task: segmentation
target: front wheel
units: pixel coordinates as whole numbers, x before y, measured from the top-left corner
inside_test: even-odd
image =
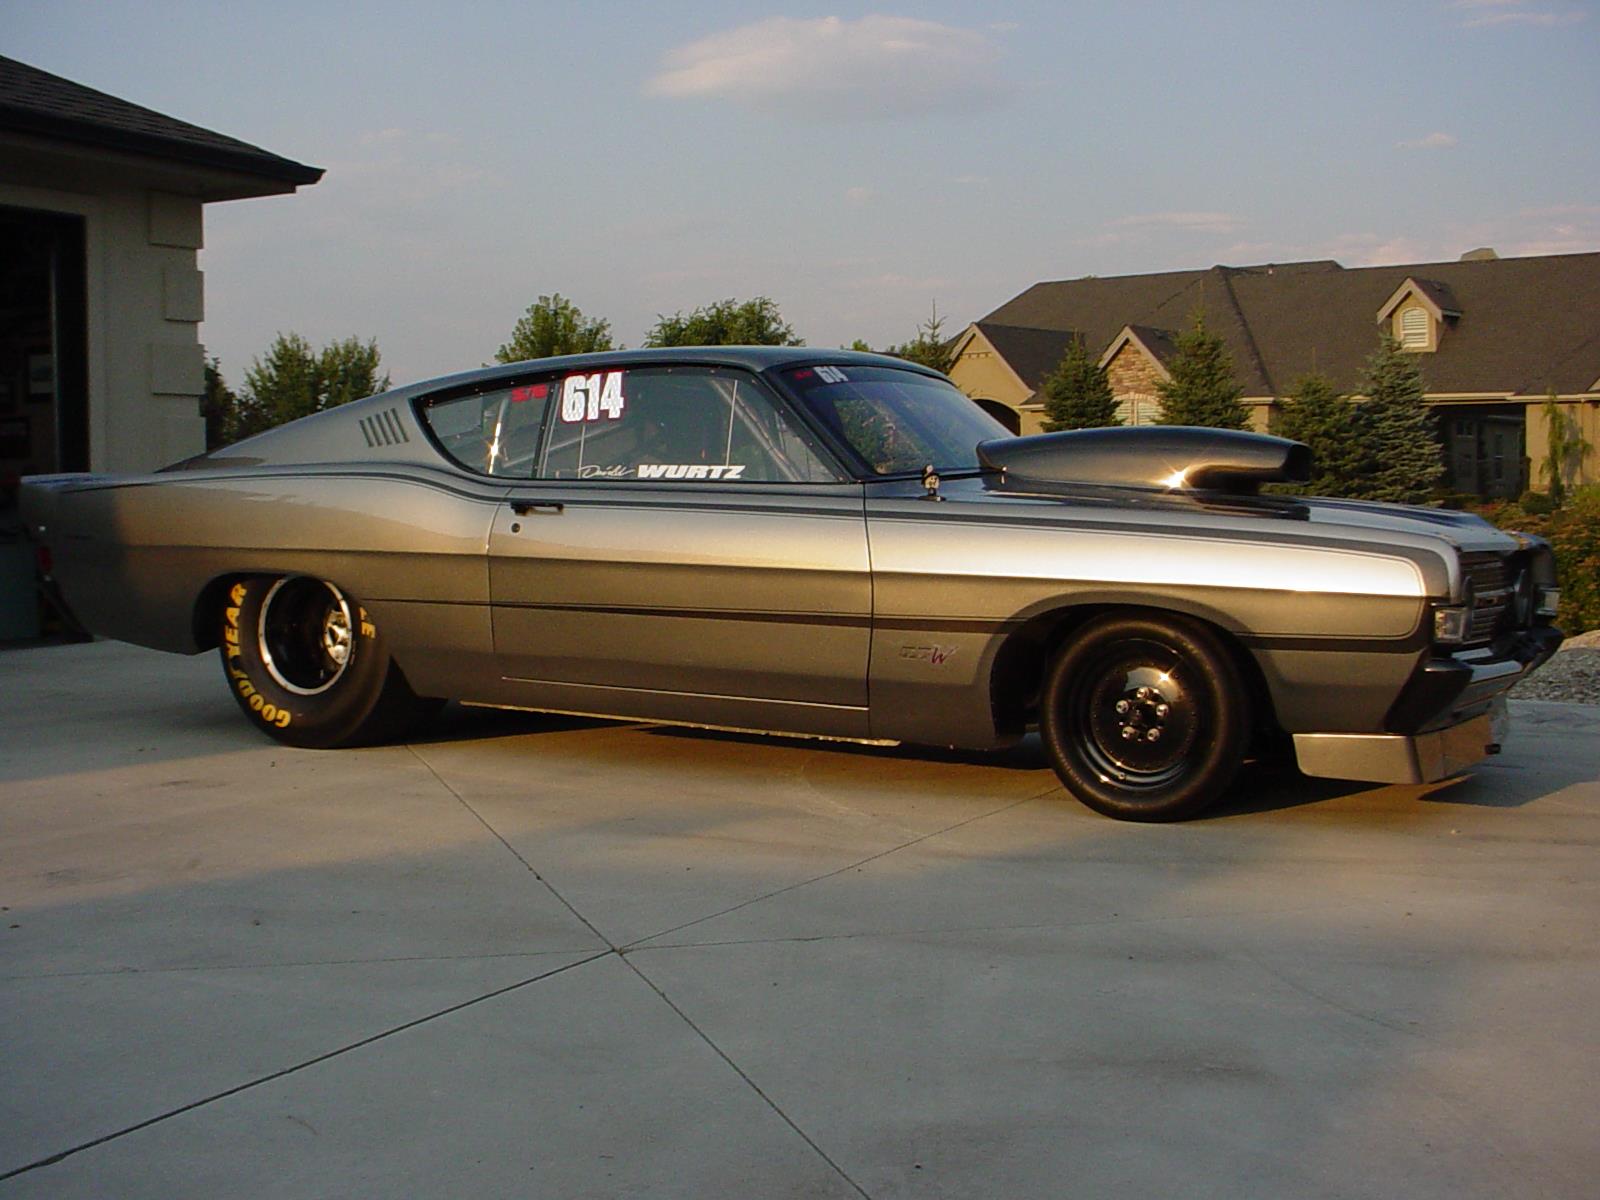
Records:
[[[326,748],[382,741],[400,734],[425,710],[390,657],[379,628],[364,608],[330,582],[307,576],[244,579],[230,585],[222,616],[220,647],[223,667],[236,701],[253,724],[280,742],[301,747]]]
[[[1226,790],[1241,764],[1248,739],[1248,706],[1239,672],[1215,634],[1203,625],[1174,616],[1126,613],[1105,615],[1086,624],[1064,647],[1051,667],[1041,698],[1040,733],[1053,765],[1066,788],[1087,806],[1107,816],[1132,821],[1172,821],[1198,815]]]

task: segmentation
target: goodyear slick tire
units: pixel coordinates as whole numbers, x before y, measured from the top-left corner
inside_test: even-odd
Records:
[[[219,644],[222,666],[232,694],[251,723],[277,741],[297,747],[324,748],[366,744],[399,736],[424,708],[392,660],[377,625],[359,603],[332,584],[308,576],[251,577],[231,584],[224,598]]]
[[[1069,792],[1092,810],[1117,819],[1146,822],[1175,821],[1195,816],[1214,803],[1231,784],[1243,760],[1249,733],[1249,705],[1238,669],[1215,633],[1200,623],[1168,614],[1128,612],[1108,614],[1085,625],[1063,646],[1048,675],[1041,700],[1040,735],[1053,766]]]

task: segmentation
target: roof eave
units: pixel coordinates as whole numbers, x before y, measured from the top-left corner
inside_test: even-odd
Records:
[[[325,171],[262,151],[252,153],[177,141],[159,136],[109,128],[96,124],[0,105],[0,129],[52,140],[215,169],[295,187],[318,183]]]

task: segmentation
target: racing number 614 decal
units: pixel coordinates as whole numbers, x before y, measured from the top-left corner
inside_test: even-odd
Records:
[[[562,422],[574,423],[621,418],[625,405],[621,370],[586,375],[582,374],[568,376],[563,380],[560,408]]]

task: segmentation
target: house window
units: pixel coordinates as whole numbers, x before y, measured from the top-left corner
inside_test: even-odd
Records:
[[[1418,307],[1411,307],[1402,311],[1400,319],[1401,335],[1401,346],[1407,349],[1428,349],[1430,339],[1429,318],[1425,309]]]

